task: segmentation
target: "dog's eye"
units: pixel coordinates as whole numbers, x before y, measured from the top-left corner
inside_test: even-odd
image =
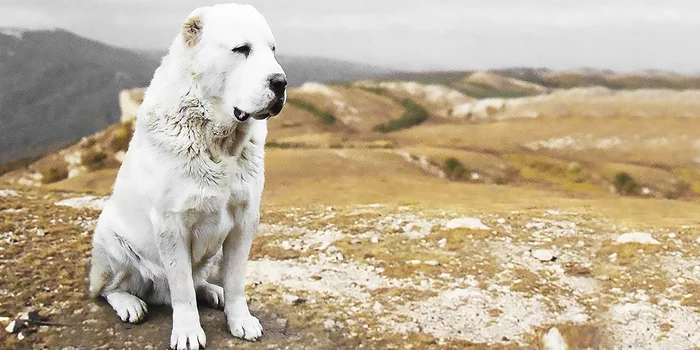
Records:
[[[276,52],[276,46],[272,46],[271,49],[273,53]]]
[[[232,52],[240,54],[242,54],[247,57],[250,53],[251,52],[251,48],[250,45],[246,44],[235,47],[235,48],[232,49]]]

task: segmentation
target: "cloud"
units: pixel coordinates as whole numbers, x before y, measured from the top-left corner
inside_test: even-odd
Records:
[[[693,0],[662,0],[650,1],[628,0],[362,0],[344,1],[311,0],[250,0],[266,16],[277,38],[280,52],[297,55],[329,56],[334,58],[358,60],[392,67],[416,69],[465,69],[510,66],[546,66],[556,68],[573,68],[582,66],[603,67],[626,70],[651,68],[690,71],[700,71],[700,45],[695,35],[700,31],[700,2]],[[189,0],[154,0],[148,1],[126,0],[35,0],[3,0],[0,10],[5,16],[4,25],[28,27],[61,27],[92,38],[120,46],[140,48],[163,49],[171,42],[182,20],[194,7]],[[203,5],[221,2],[216,0],[197,3]]]

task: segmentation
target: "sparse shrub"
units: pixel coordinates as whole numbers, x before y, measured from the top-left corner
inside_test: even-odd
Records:
[[[408,99],[404,99],[401,103],[404,108],[404,114],[399,118],[382,124],[376,125],[372,130],[385,133],[389,132],[404,129],[421,124],[428,119],[428,113],[423,107]]]
[[[620,172],[615,175],[613,183],[616,192],[622,195],[635,195],[639,193],[640,187],[629,173],[625,172]]]
[[[107,157],[107,155],[105,152],[93,149],[84,150],[81,154],[81,164],[85,166],[90,171],[96,170],[102,168]]]
[[[360,89],[378,95],[386,95],[386,91],[384,88],[380,87],[363,86],[359,86]]]
[[[514,167],[505,165],[501,167],[503,169],[503,173],[493,177],[493,182],[498,185],[504,185],[516,181],[520,175],[520,170]]]
[[[266,143],[266,147],[273,148],[289,149],[302,148],[312,148],[307,145],[303,143],[293,142],[285,142],[269,141]]]
[[[96,141],[94,136],[89,136],[85,137],[80,141],[79,146],[84,149],[87,149],[92,147],[95,145]]]
[[[68,177],[68,169],[66,164],[62,162],[62,164],[50,166],[38,170],[41,175],[41,182],[45,184],[53,183],[64,179]]]
[[[677,179],[672,179],[667,189],[664,190],[663,193],[664,198],[669,199],[677,199],[689,195],[693,192],[691,183],[688,182],[682,179],[676,180]]]
[[[329,148],[334,149],[340,149],[344,148],[343,144],[339,143],[333,143],[329,145]]]
[[[115,152],[121,151],[125,151],[128,149],[129,143],[133,135],[133,131],[130,123],[123,123],[112,135],[110,141],[109,140],[110,149]]]
[[[392,149],[396,147],[395,142],[388,140],[376,140],[371,142],[368,146],[369,148],[378,149]]]
[[[335,124],[336,120],[335,116],[327,112],[319,110],[314,106],[308,102],[300,99],[287,99],[287,103],[289,104],[305,110],[311,113],[323,121],[323,123],[330,125]]]
[[[463,178],[468,174],[467,170],[459,160],[453,157],[448,157],[444,162],[442,168],[447,178],[451,180],[458,180]]]

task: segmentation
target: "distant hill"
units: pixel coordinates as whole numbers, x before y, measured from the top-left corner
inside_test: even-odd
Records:
[[[0,126],[2,136],[0,140],[0,162],[44,153],[49,149],[76,141],[81,137],[103,129],[119,120],[120,111],[116,97],[121,89],[147,85],[157,65],[157,60],[147,59],[131,51],[110,46],[81,37],[64,30],[34,31],[22,31],[14,29],[2,29],[0,33]]]
[[[544,68],[525,68],[517,67],[511,68],[496,69],[485,71],[469,71],[411,72],[399,72],[391,73],[381,76],[381,80],[398,81],[408,80],[423,83],[446,85],[476,98],[501,97],[512,97],[536,94],[532,87],[528,89],[523,89],[523,85],[533,84],[549,89],[564,89],[600,86],[615,90],[656,89],[682,90],[689,89],[700,89],[700,75],[683,75],[671,72],[651,71],[623,73],[607,70],[586,68],[564,71],[557,71]],[[484,84],[483,79],[487,72],[490,81],[503,81],[503,78],[518,79],[520,83],[513,81],[507,86],[500,84]],[[476,73],[479,79],[471,78]]]

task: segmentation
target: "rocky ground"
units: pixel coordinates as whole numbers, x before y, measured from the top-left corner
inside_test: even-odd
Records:
[[[266,206],[248,267],[248,293],[253,312],[260,317],[266,332],[261,343],[248,343],[232,338],[227,332],[223,313],[203,307],[200,312],[210,348],[320,349],[527,348],[591,348],[686,349],[700,348],[700,230],[695,222],[677,222],[664,226],[627,227],[594,211],[569,212],[560,208],[524,208],[518,211],[461,212],[396,205],[371,204],[338,206]],[[30,322],[25,328],[1,332],[0,341],[9,349],[166,349],[171,323],[168,307],[151,307],[148,319],[141,325],[122,324],[106,303],[86,297],[91,234],[102,200],[77,193],[40,190],[1,190],[0,195],[0,320],[5,328],[23,312],[38,310],[41,324]]]

